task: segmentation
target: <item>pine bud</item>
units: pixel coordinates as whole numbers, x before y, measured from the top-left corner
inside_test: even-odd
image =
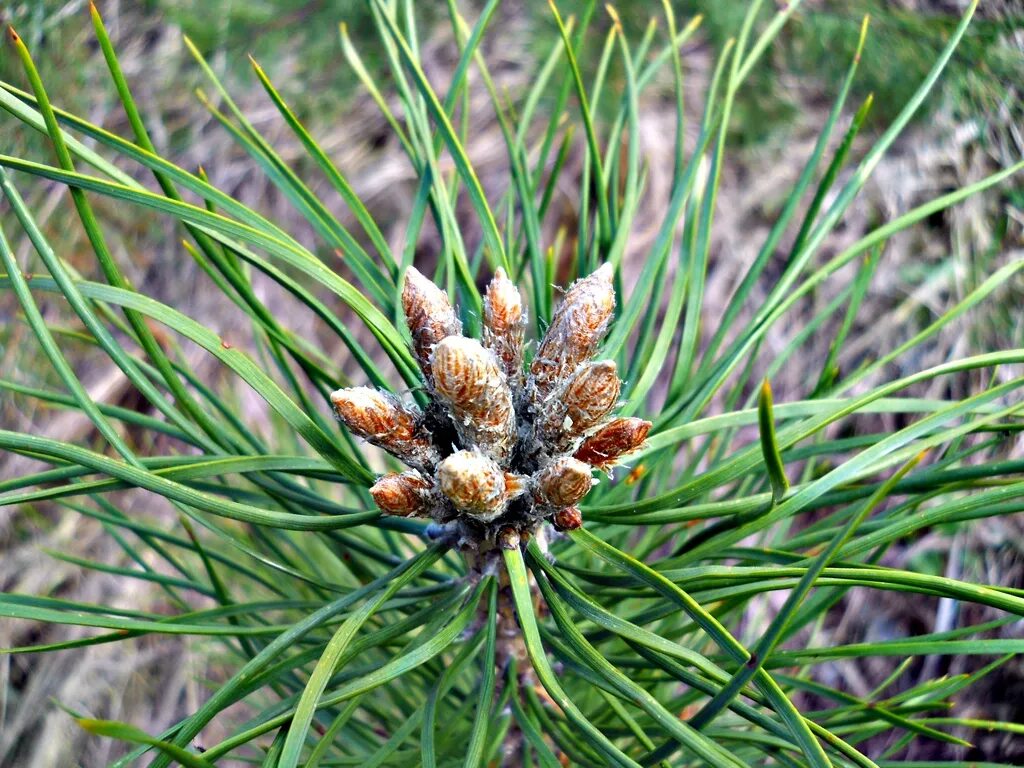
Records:
[[[505,479],[506,497],[511,500],[525,493],[528,489],[530,479],[528,476],[505,472],[504,475]]]
[[[540,415],[541,431],[545,438],[558,448],[565,448],[572,440],[596,426],[614,408],[620,393],[621,383],[617,375],[616,365],[612,360],[581,364],[569,378],[545,403]]]
[[[366,387],[356,387],[335,391],[330,398],[338,417],[353,433],[382,448],[398,458],[422,466],[431,465],[439,459],[437,452],[419,426],[421,415],[418,410],[408,407],[392,394]]]
[[[458,433],[464,444],[477,446],[486,454],[500,462],[506,461],[511,454],[515,439],[515,417],[511,390],[495,356],[475,340],[460,336],[448,336],[435,347],[432,359],[435,391],[450,407]]]
[[[573,506],[585,497],[594,483],[591,473],[591,467],[581,461],[568,457],[561,457],[537,473],[536,478],[537,494],[541,502],[556,508]]]
[[[581,363],[591,357],[605,334],[615,306],[615,299],[612,281],[613,272],[610,264],[605,264],[587,278],[578,280],[571,286],[551,321],[531,366],[536,389],[535,401],[539,402],[563,379]]]
[[[502,549],[507,550],[514,550],[518,548],[520,544],[520,534],[514,527],[505,527],[499,533],[497,537],[498,546]]]
[[[463,450],[452,454],[443,460],[438,467],[438,479],[442,493],[460,510],[483,521],[493,520],[503,512],[508,500],[504,471],[492,460],[479,453]]]
[[[618,458],[639,448],[646,438],[651,426],[650,422],[634,417],[614,419],[583,442],[574,454],[575,458],[595,467],[603,469],[614,463]]]
[[[505,373],[511,382],[519,382],[522,375],[522,357],[526,320],[520,293],[503,269],[499,267],[488,286],[484,302],[484,344],[498,358]]]
[[[461,334],[462,326],[448,298],[447,294],[431,282],[414,267],[409,267],[406,273],[402,296],[402,302],[407,324],[413,340],[413,350],[427,381],[431,382],[431,355],[434,348],[444,337]]]
[[[583,521],[581,512],[578,507],[574,506],[558,510],[554,515],[552,521],[557,530],[563,531],[574,530],[582,527]]]
[[[433,486],[431,482],[416,471],[404,472],[406,473],[383,475],[370,489],[370,494],[379,508],[385,513],[403,517],[426,516],[430,509],[429,498]]]

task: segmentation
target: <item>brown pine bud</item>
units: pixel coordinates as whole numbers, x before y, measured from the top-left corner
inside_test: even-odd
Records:
[[[499,533],[497,537],[497,543],[500,548],[506,550],[514,550],[518,548],[520,544],[520,533],[514,527],[505,527]]]
[[[522,357],[526,320],[520,293],[503,269],[499,267],[488,286],[484,302],[484,323],[483,338],[485,346],[493,352],[500,362],[503,370],[511,382],[518,383],[522,375]]]
[[[552,521],[557,530],[564,531],[574,530],[582,527],[583,521],[581,510],[574,506],[558,510],[553,516]]]
[[[611,265],[607,263],[586,278],[577,280],[570,288],[556,312],[538,349],[530,368],[535,384],[535,401],[539,402],[562,380],[580,364],[592,356],[606,331],[616,304],[612,280],[613,274]]]
[[[612,361],[600,361],[581,364],[562,387],[558,388],[544,404],[539,418],[542,432],[546,441],[563,450],[572,440],[596,426],[614,407],[619,397],[621,384],[617,374],[616,364]]]
[[[521,495],[527,491],[530,478],[527,476],[505,472],[505,479],[506,495],[509,501]]]
[[[457,431],[464,444],[476,446],[487,455],[500,462],[505,462],[511,454],[515,439],[515,417],[511,390],[494,354],[475,340],[460,336],[448,336],[435,347],[432,362],[436,394],[449,405]]]
[[[547,505],[558,508],[573,506],[583,499],[594,484],[590,466],[574,458],[560,457],[535,475],[538,500]]]
[[[646,438],[652,424],[645,420],[633,417],[614,419],[591,436],[584,440],[574,455],[577,459],[598,468],[606,468],[615,462],[618,458],[639,448]]]
[[[410,267],[406,272],[402,295],[402,302],[407,324],[413,340],[413,351],[428,383],[431,381],[431,355],[434,348],[444,337],[461,334],[462,326],[445,292],[432,283],[414,267]]]
[[[403,473],[383,475],[370,489],[370,494],[379,508],[385,513],[404,517],[419,516],[427,516],[430,509],[430,497],[432,489],[432,483],[415,470]]]
[[[460,510],[483,521],[493,520],[503,512],[508,500],[504,472],[494,461],[480,453],[463,450],[452,454],[443,460],[438,467],[438,480],[442,493]]]
[[[427,466],[436,463],[439,456],[420,426],[421,415],[418,410],[405,405],[393,394],[365,387],[356,387],[335,391],[330,398],[338,417],[353,433],[382,448],[398,458],[418,466]]]

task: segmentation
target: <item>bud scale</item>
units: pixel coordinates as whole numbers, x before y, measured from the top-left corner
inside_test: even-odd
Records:
[[[614,419],[583,442],[574,454],[574,457],[595,467],[604,469],[610,466],[619,458],[639,448],[644,441],[651,427],[651,422],[633,417]]]
[[[436,392],[449,406],[458,432],[464,444],[475,446],[499,462],[505,462],[514,447],[515,431],[515,415],[511,390],[494,354],[482,346],[475,340],[460,336],[449,336],[436,346],[432,360]]]
[[[419,516],[426,516],[430,508],[430,497],[434,484],[418,472],[411,471],[403,473],[383,475],[370,489],[370,494],[379,508],[385,513],[402,517]]]
[[[356,435],[386,450],[398,458],[421,467],[432,465],[440,458],[420,426],[422,415],[417,409],[405,405],[392,394],[367,387],[355,387],[335,391],[330,397],[338,418]]]
[[[537,497],[541,502],[555,508],[566,507],[574,505],[584,498],[594,483],[591,473],[591,467],[583,462],[571,457],[560,457],[536,474]]]
[[[611,264],[605,264],[588,277],[578,280],[571,286],[551,321],[531,366],[535,389],[534,402],[542,400],[552,389],[581,363],[592,356],[605,333],[612,316],[615,304]]]
[[[504,510],[508,500],[504,473],[495,462],[482,454],[463,450],[452,454],[442,461],[438,468],[438,479],[441,491],[458,509],[480,520],[489,521],[499,516]]]
[[[522,357],[526,320],[520,293],[500,266],[488,286],[484,302],[484,345],[495,354],[509,380],[518,383],[522,376]]]
[[[402,295],[402,303],[408,327],[413,340],[413,351],[428,383],[432,377],[430,362],[434,347],[445,337],[460,334],[462,330],[461,324],[445,292],[432,283],[414,267],[410,267],[406,272]]]

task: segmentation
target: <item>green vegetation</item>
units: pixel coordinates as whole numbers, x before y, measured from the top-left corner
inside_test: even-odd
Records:
[[[20,346],[49,369],[46,382],[0,379],[3,390],[42,408],[80,413],[92,428],[77,440],[4,425],[0,450],[30,460],[32,469],[0,480],[0,506],[32,513],[53,510],[99,523],[124,556],[115,564],[74,556],[76,564],[159,590],[161,608],[90,603],[49,594],[0,593],[0,617],[84,628],[74,639],[7,649],[6,653],[78,653],[93,645],[186,635],[218,668],[197,706],[160,734],[69,709],[88,732],[128,744],[114,765],[207,766],[236,761],[280,768],[357,765],[811,766],[966,765],[972,740],[983,731],[1022,733],[1014,718],[979,720],[952,709],[956,699],[1008,665],[1024,643],[996,631],[1024,616],[1024,590],[886,559],[901,544],[939,527],[962,530],[1024,511],[1024,462],[1014,450],[1021,428],[1024,351],[1010,341],[918,366],[922,350],[1013,286],[1024,260],[996,265],[928,321],[851,358],[867,297],[891,239],[1014,178],[1023,160],[901,212],[833,252],[824,247],[896,138],[925,107],[953,60],[989,32],[971,22],[977,2],[945,32],[926,69],[858,154],[850,151],[873,106],[856,94],[873,36],[867,23],[834,34],[847,42],[820,138],[733,293],[712,313],[708,292],[724,165],[751,114],[739,98],[773,74],[768,62],[805,33],[796,7],[752,2],[716,53],[698,124],[685,126],[681,51],[698,28],[670,10],[638,34],[594,8],[545,16],[534,75],[520,94],[497,88],[482,43],[495,35],[496,0],[471,13],[448,3],[458,55],[449,79],[427,78],[421,56],[425,26],[406,1],[371,0],[364,20],[376,38],[342,33],[340,56],[384,115],[418,186],[403,234],[390,240],[267,68],[253,71],[277,115],[305,153],[299,172],[256,126],[202,55],[215,37],[192,48],[207,91],[218,99],[212,115],[304,223],[314,244],[157,151],[147,123],[98,12],[93,27],[126,128],[121,135],[95,123],[88,110],[60,108],[77,85],[55,76],[41,37],[11,35],[0,103],[19,141],[0,154],[0,192],[9,211],[0,234],[0,291],[19,306]],[[402,315],[402,278],[430,236],[439,242],[437,264],[420,264],[459,306],[465,333],[479,335],[482,283],[500,266],[519,283],[536,337],[559,307],[554,275],[585,276],[610,263],[619,277],[617,315],[598,354],[626,374],[620,411],[655,423],[631,470],[600,478],[582,509],[584,525],[563,535],[549,527],[485,562],[441,525],[379,514],[367,491],[388,460],[338,427],[331,415],[330,392],[355,383],[426,399]],[[106,217],[125,210],[164,222],[237,323],[215,328],[136,286],[126,276],[135,241]],[[954,601],[978,611],[951,627],[835,644],[830,625],[854,594]],[[640,258],[630,258],[648,180],[639,127],[644,93],[666,83],[677,115],[668,208]],[[465,149],[475,130],[469,79],[479,79],[499,124],[506,183],[492,192]],[[61,189],[60,214],[80,226],[89,250],[74,257],[38,226],[39,202],[21,194],[42,179]],[[99,400],[82,382],[79,361],[118,372],[132,391],[132,407]],[[871,660],[886,670],[866,693],[850,692],[833,673],[841,664]],[[574,232],[550,230],[552,189],[571,184],[578,202]],[[967,674],[904,676],[935,656],[978,657]],[[784,400],[767,383],[786,366],[804,371],[802,396]],[[950,760],[923,763],[909,758],[920,743],[944,745]],[[804,345],[825,333],[832,344],[826,360],[808,360]],[[217,362],[217,375],[203,376],[189,361],[197,348]],[[826,288],[836,297],[813,315],[794,311]],[[583,157],[580,182],[565,169],[570,149]],[[779,326],[793,331],[784,348],[765,343]],[[228,16],[229,33],[245,41],[243,19]],[[67,313],[58,323],[46,309],[57,300]],[[265,22],[268,5],[239,10]],[[332,202],[313,192],[313,183],[330,185]],[[708,16],[713,40],[726,16]]]

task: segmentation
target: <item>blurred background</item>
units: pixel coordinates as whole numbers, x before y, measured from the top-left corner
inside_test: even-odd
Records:
[[[401,245],[415,179],[394,136],[341,57],[337,29],[343,20],[371,71],[383,72],[379,44],[361,0],[107,0],[99,5],[159,151],[187,169],[203,168],[217,186],[263,212],[321,253],[309,226],[206,110],[195,89],[211,89],[181,40],[189,35],[253,123],[319,194],[334,199],[251,73],[247,53],[253,55],[370,207],[391,242]],[[869,38],[850,100],[850,112],[873,93],[873,111],[853,150],[853,162],[889,124],[927,73],[967,3],[953,0],[806,0],[739,94],[719,202],[704,324],[709,328],[766,235],[818,136],[856,43],[862,17],[871,14]],[[1024,157],[1024,4],[1019,0],[983,0],[979,13],[939,84],[821,252],[826,258],[888,219]],[[43,655],[0,656],[0,766],[105,765],[116,752],[105,740],[85,739],[51,697],[92,715],[126,719],[152,732],[161,731],[202,702],[204,680],[224,677],[217,650],[162,637]],[[891,239],[854,332],[845,365],[912,335],[1004,263],[1023,255],[1024,189],[1018,178]],[[0,589],[159,610],[162,595],[130,579],[84,570],[71,559],[55,560],[47,551],[112,563],[125,559],[100,526],[62,509],[0,509]],[[130,135],[95,41],[84,0],[4,0],[0,20],[14,24],[35,55],[54,103],[124,136]],[[133,284],[224,333],[244,341],[245,326],[183,251],[174,223],[96,196],[93,202]],[[969,531],[938,530],[890,554],[900,566],[1024,587],[1024,525],[1011,519],[986,520]],[[505,0],[482,47],[500,87],[519,95],[555,40],[546,0]],[[957,606],[903,601],[893,592],[867,597],[854,590],[830,628],[837,643],[911,634],[986,619],[985,615],[957,616]],[[626,284],[660,222],[671,178],[674,111],[670,77],[648,89],[641,107],[641,140],[648,176],[647,199],[624,267]],[[973,352],[1024,345],[1024,285],[1011,283],[963,323],[891,372],[895,376]],[[698,119],[715,54],[739,26],[748,4],[739,0],[685,0],[674,3],[681,23],[700,12],[704,24],[683,50],[688,114]],[[96,274],[95,259],[69,207],[66,189],[17,177],[53,245],[84,275]],[[25,384],[55,386],[10,296],[0,296],[0,376]],[[468,150],[489,193],[499,195],[508,183],[504,145],[481,83],[472,81],[473,128]],[[0,397],[0,425],[88,443],[96,438],[84,419],[5,392]],[[1024,667],[1011,663],[957,704],[962,715],[1024,721]],[[457,58],[443,3],[419,3],[424,70],[441,91]],[[134,395],[92,349],[68,345],[77,372],[97,399],[134,407]],[[994,733],[967,750],[923,742],[908,757],[1024,761],[1024,745]],[[0,152],[50,161],[46,140],[6,114],[0,116]],[[829,665],[830,684],[866,696],[890,669],[852,662]],[[582,141],[574,147],[548,230],[574,226]],[[65,629],[0,622],[0,648],[74,637]],[[286,297],[266,296],[288,325],[334,350],[339,346],[311,318],[293,313]],[[621,0],[616,4],[627,30],[639,37],[661,5],[647,0]],[[789,365],[772,380],[777,402],[807,396],[806,371]],[[835,296],[825,286],[794,312],[793,334]],[[801,359],[815,371],[827,355],[830,336],[805,339]],[[592,73],[610,20],[598,12],[584,64]],[[0,219],[27,269],[35,262],[2,201]],[[974,662],[937,656],[915,674],[957,674]],[[125,491],[117,497],[125,509],[160,515],[159,500]],[[0,50],[0,79],[26,87],[15,56]],[[57,298],[40,299],[53,323],[73,322]],[[186,349],[195,370],[214,379],[217,368],[198,350]],[[967,378],[923,394],[962,397],[973,383]],[[793,340],[782,326],[766,342],[765,360]],[[0,480],[27,470],[25,461],[0,456]],[[417,247],[427,265],[437,253],[429,233]],[[563,15],[580,10],[578,0],[559,0]],[[622,89],[621,73],[612,71],[609,89]],[[1024,637],[1020,622],[999,631]]]

